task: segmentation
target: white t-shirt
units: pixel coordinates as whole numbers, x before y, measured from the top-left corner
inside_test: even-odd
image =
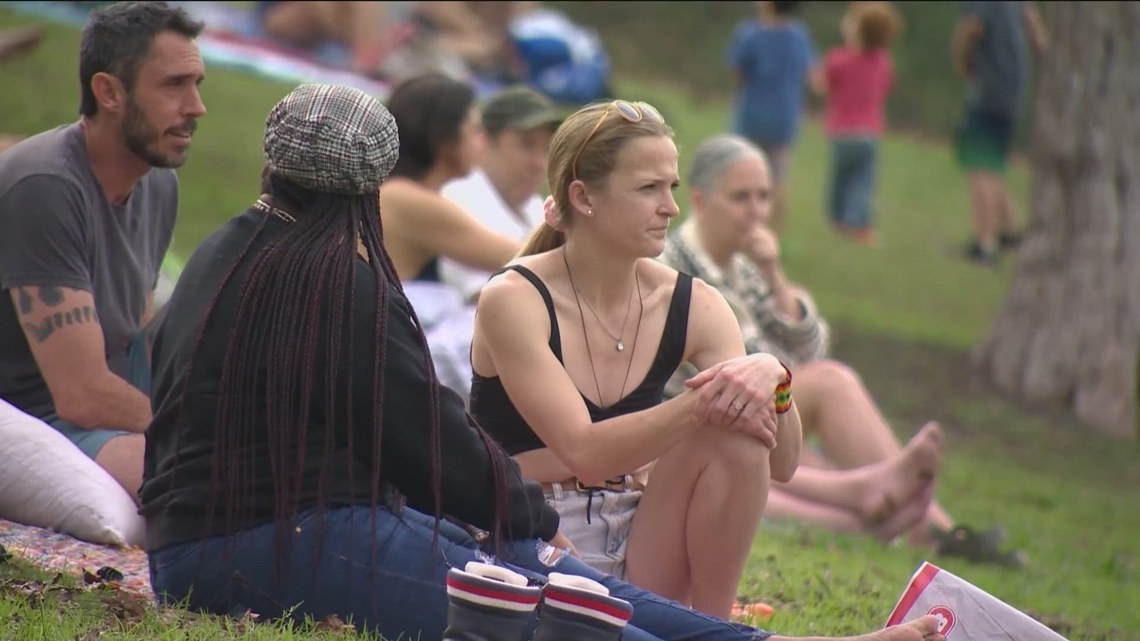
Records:
[[[523,241],[543,219],[542,198],[537,194],[532,195],[522,207],[522,212],[526,219],[525,223],[514,214],[484,172],[480,169],[475,169],[467,177],[451,181],[443,187],[442,194],[462,207],[487,227],[500,234]],[[442,281],[459,289],[466,301],[478,293],[492,273],[469,268],[446,258],[440,258],[440,273]]]

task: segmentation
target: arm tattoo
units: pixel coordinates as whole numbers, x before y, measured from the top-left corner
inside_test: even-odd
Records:
[[[24,328],[29,336],[38,344],[42,344],[57,330],[65,326],[94,322],[98,322],[98,316],[94,307],[89,305],[78,306],[67,312],[56,312],[37,323],[29,322],[24,322]]]
[[[63,303],[64,297],[61,288],[53,286],[41,286],[39,289],[39,297],[42,302],[50,307],[56,307]]]
[[[17,287],[18,301],[18,306],[20,314],[30,314],[33,309],[34,301],[29,287]]]

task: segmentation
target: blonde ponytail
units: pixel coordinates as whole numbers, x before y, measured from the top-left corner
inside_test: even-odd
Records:
[[[517,257],[521,257],[533,255],[556,249],[565,243],[565,234],[555,229],[548,224],[544,222],[538,225],[531,233]]]

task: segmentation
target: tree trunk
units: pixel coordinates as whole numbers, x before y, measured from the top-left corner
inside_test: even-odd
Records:
[[[986,337],[974,348],[975,365],[1000,391],[1035,404],[1065,403],[1087,424],[1102,431],[1130,439],[1136,438],[1140,331],[1140,2],[1040,2],[1051,41],[1037,70],[1029,224],[1017,259],[1013,281]]]

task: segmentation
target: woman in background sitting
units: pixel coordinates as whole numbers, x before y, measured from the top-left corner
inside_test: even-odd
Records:
[[[485,144],[480,115],[473,88],[468,84],[440,75],[425,75],[404,82],[395,89],[386,104],[399,128],[400,143],[399,158],[390,178],[379,191],[386,245],[396,267],[401,282],[418,281],[439,282],[439,257],[446,257],[470,267],[491,271],[499,269],[515,255],[521,246],[517,241],[489,230],[473,216],[441,194],[442,186],[453,179],[464,177],[476,166]]]
[[[724,134],[708,138],[696,149],[688,179],[692,215],[671,233],[661,260],[669,266],[699,278],[720,290],[732,308],[742,329],[748,353],[772,353],[789,365],[795,377],[797,402],[806,435],[818,436],[823,452],[823,461],[807,450],[801,464],[846,469],[873,469],[905,452],[856,372],[846,365],[828,358],[828,328],[806,291],[789,283],[780,264],[777,238],[767,226],[771,205],[771,182],[769,166],[762,150],[740,136]],[[774,484],[768,498],[767,518],[802,520],[840,531],[863,532],[887,539],[900,533],[897,527],[883,528],[884,517],[899,508],[898,501],[869,511],[864,504],[836,500],[821,501],[819,496],[798,494],[796,485]],[[924,516],[909,528],[912,544],[929,544],[935,532],[950,532],[954,521],[936,502],[930,502]],[[681,368],[667,386],[667,396],[683,393],[685,379],[695,371]],[[886,495],[908,500],[891,487],[890,475],[881,477]],[[922,429],[912,443],[937,426],[932,422]]]
[[[470,344],[474,320],[474,307],[467,304],[460,289],[441,281],[440,260],[446,258],[462,266],[486,272],[497,271],[518,252],[521,242],[493,231],[457,203],[441,194],[444,184],[466,176],[475,168],[484,150],[485,138],[473,88],[467,84],[441,75],[423,75],[399,84],[386,104],[399,128],[399,159],[390,177],[381,188],[379,197],[386,245],[406,294],[422,322],[440,381],[461,394],[465,401],[470,380]]]

